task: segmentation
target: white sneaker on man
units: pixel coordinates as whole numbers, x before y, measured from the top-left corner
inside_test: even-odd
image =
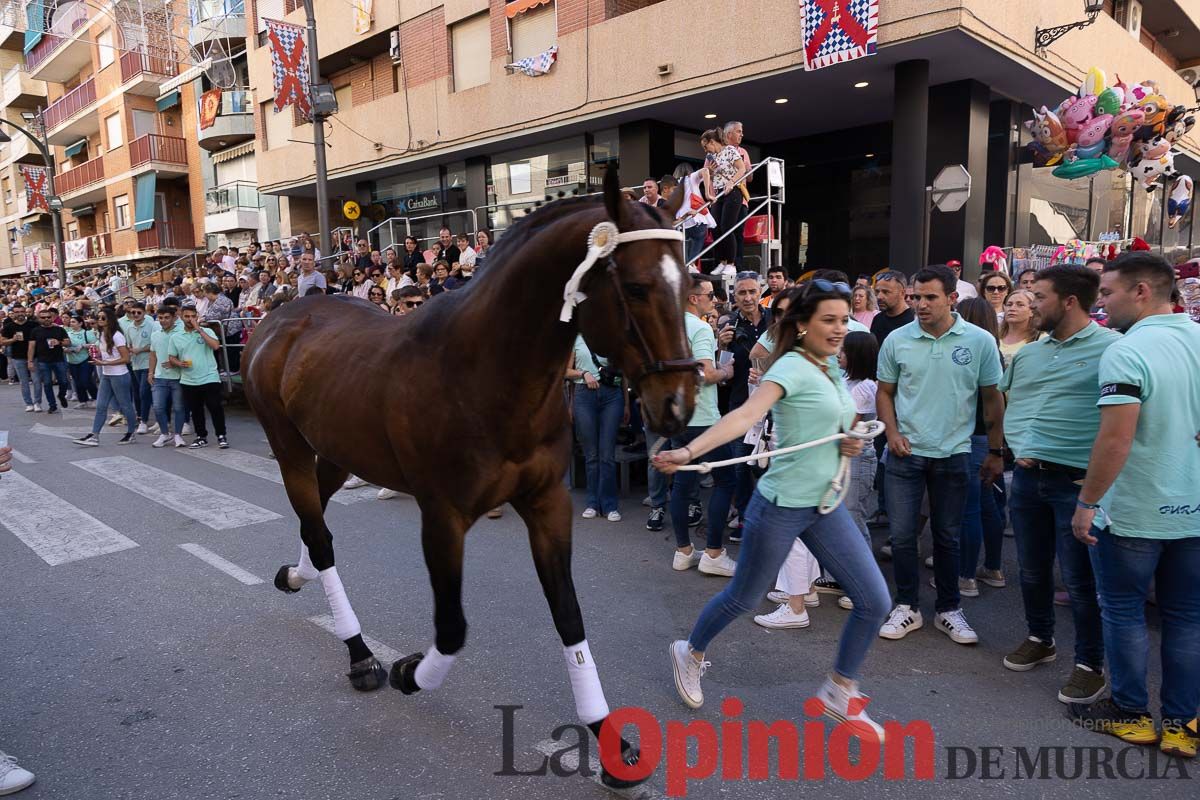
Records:
[[[674,552],[672,568],[677,571],[685,571],[696,566],[701,562],[702,553],[694,548],[691,553],[684,553],[678,550]]]
[[[823,704],[825,715],[841,722],[859,723],[866,726],[878,735],[880,744],[884,741],[884,728],[870,718],[865,709],[869,700],[859,689],[856,682],[852,688],[843,687],[827,677],[825,681],[816,694],[816,698]]]
[[[381,488],[377,495],[377,499],[384,500],[391,499],[399,495],[399,492],[386,488]]]
[[[187,446],[186,442],[180,434],[176,434],[173,438],[175,448],[183,448]]]
[[[950,637],[952,641],[962,644],[976,644],[979,639],[976,633],[967,622],[961,609],[955,609],[951,611],[935,614],[935,627]]]
[[[351,474],[348,479],[343,484],[342,489],[353,489],[360,488],[366,485],[366,481],[359,477]]]
[[[152,447],[157,448],[161,448],[167,445],[171,440],[171,436],[164,434],[158,436],[156,440],[153,442]]]
[[[619,522],[623,519],[619,511],[613,511],[608,513],[607,520],[611,522]]]
[[[806,628],[810,625],[810,619],[806,609],[797,614],[793,611],[787,602],[780,604],[776,610],[768,614],[762,614],[754,616],[753,621],[763,627],[777,629]]]
[[[701,678],[712,663],[705,661],[697,661],[692,654],[692,648],[686,640],[677,640],[671,644],[670,651],[676,689],[682,701],[691,708],[698,709],[703,705],[703,694],[701,686]]]
[[[33,407],[34,412],[42,412],[43,410],[42,405],[39,403],[35,403]]]
[[[0,796],[14,794],[33,784],[36,776],[31,772],[17,765],[16,758],[0,751]]]
[[[106,423],[107,426],[114,427],[121,424],[125,421],[124,415],[118,412],[112,414],[109,418]]]
[[[194,434],[194,429],[191,423],[184,423],[178,435],[189,436]]]
[[[881,638],[896,640],[903,638],[909,633],[923,627],[923,619],[919,610],[912,609],[909,605],[899,604],[893,610],[880,629],[879,634]]]
[[[25,412],[33,412],[36,410],[35,409],[34,405],[30,404],[25,406]]]
[[[595,508],[587,507],[581,514],[581,518],[586,519],[593,519],[598,516],[598,512]]]
[[[698,566],[699,571],[705,574],[724,577],[732,577],[736,569],[736,562],[728,556],[724,548],[716,558],[709,556],[706,551],[702,556]]]
[[[148,425],[147,433],[153,435],[160,434],[160,426],[156,422]]]
[[[136,432],[139,435],[146,435],[148,432],[148,427],[145,422],[142,422],[137,425]]]

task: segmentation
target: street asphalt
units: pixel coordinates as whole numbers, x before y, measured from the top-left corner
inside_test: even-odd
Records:
[[[298,527],[282,486],[269,478],[268,445],[254,418],[242,408],[230,410],[230,451],[207,450],[206,459],[150,445],[152,435],[118,448],[116,429],[104,428],[101,448],[81,449],[68,439],[89,426],[92,412],[71,409],[59,417],[23,412],[17,387],[0,386],[0,423],[20,457],[0,484],[0,748],[39,776],[21,800],[272,798],[515,798],[605,798],[615,793],[580,775],[496,775],[537,769],[546,754],[568,746],[550,741],[557,726],[578,723],[561,651],[516,513],[477,523],[467,541],[463,600],[470,627],[466,646],[442,689],[407,697],[389,687],[363,695],[348,684],[346,649],[320,625],[330,610],[317,583],[286,597],[270,583],[278,567],[298,557]],[[827,767],[820,783],[712,777],[686,783],[688,797],[790,798],[812,789],[832,798],[952,798],[998,793],[1009,796],[1125,798],[1141,792],[1196,796],[1191,782],[1200,762],[1179,763],[1070,726],[1055,695],[1070,671],[1073,635],[1068,609],[1058,608],[1060,659],[1027,673],[1010,672],[1000,662],[1025,636],[1013,541],[1004,539],[1007,586],[963,603],[982,641],[976,646],[957,645],[932,628],[932,589],[921,585],[926,627],[899,641],[875,641],[862,680],[876,721],[928,721],[935,738],[933,779],[896,779],[846,780]],[[676,722],[725,722],[721,701],[734,696],[745,703],[740,720],[812,722],[802,709],[830,666],[845,613],[826,595],[805,630],[767,631],[745,619],[732,624],[710,648],[704,707],[693,713],[676,699],[667,647],[686,635],[703,605],[725,580],[670,570],[671,534],[646,532],[641,490],[621,501],[624,522],[575,520],[574,571],[590,644],[611,707],[638,706],[652,713],[669,742],[682,735]],[[419,542],[419,510],[408,496],[380,502],[370,489],[341,494],[328,513],[340,575],[364,629],[382,660],[423,650],[432,642],[431,596]],[[663,765],[631,797],[656,798],[678,790]],[[1158,697],[1158,618],[1152,607],[1152,694]],[[1022,754],[1047,765],[1047,778],[1020,775]],[[1102,764],[1089,779],[1088,762],[1106,755],[1123,768],[1108,778]],[[507,771],[504,710],[509,705],[511,754]],[[806,739],[805,759],[821,756],[815,736]],[[148,497],[129,489],[132,478],[149,482]],[[1084,774],[1071,780],[1078,757]]]

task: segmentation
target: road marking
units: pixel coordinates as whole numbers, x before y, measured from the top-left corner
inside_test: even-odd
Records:
[[[91,427],[83,428],[67,427],[63,428],[44,425],[40,423],[35,423],[30,430],[30,433],[66,439],[75,439],[80,438],[91,431]]]
[[[662,800],[663,795],[647,784],[643,784],[627,789],[615,789],[604,785],[601,779],[602,767],[598,758],[591,754],[591,747],[595,745],[594,739],[589,746],[589,766],[593,774],[588,779],[597,784],[607,791],[630,800]],[[549,739],[540,741],[533,748],[545,756],[551,756],[570,746],[569,743]],[[563,754],[560,760],[563,768],[569,772],[575,771],[578,767],[578,750]]]
[[[23,464],[34,464],[38,462],[36,460],[15,449],[12,449],[11,453],[14,459]]]
[[[279,485],[284,484],[277,462],[273,460],[247,452],[234,449],[223,450],[199,449],[195,450],[187,449],[182,452],[190,456],[272,482]],[[372,499],[378,490],[367,487],[357,490],[339,490],[330,500],[342,505],[348,505]]]
[[[188,552],[245,585],[254,585],[263,583],[263,580],[200,545],[192,543],[179,544],[180,548]]]
[[[9,530],[49,565],[53,566],[136,547],[137,543],[19,474],[11,473],[0,480],[0,525]]]
[[[369,636],[362,634],[363,641],[373,652],[378,661],[384,664],[391,664],[404,656],[389,646]],[[331,614],[325,614],[308,618],[308,621],[336,636],[334,620]],[[314,581],[313,584],[319,584],[319,581]]]
[[[227,530],[281,518],[281,515],[173,474],[124,456],[115,456],[71,462],[76,466],[216,530]]]

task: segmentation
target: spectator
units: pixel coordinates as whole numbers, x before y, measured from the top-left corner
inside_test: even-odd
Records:
[[[117,444],[124,445],[134,443],[136,413],[132,405],[131,385],[128,367],[130,357],[124,336],[120,330],[115,311],[112,306],[105,306],[97,315],[98,334],[97,351],[98,357],[90,360],[91,365],[100,367],[100,384],[91,433],[72,441],[81,446],[100,446],[99,433],[104,425],[109,408],[115,404],[126,422],[127,430]]]
[[[788,274],[785,267],[774,265],[768,268],[766,277],[767,285],[759,304],[765,307],[771,307],[774,300],[788,288]]]
[[[48,413],[58,413],[58,407],[55,402],[54,381],[58,381],[58,399],[64,408],[67,408],[66,394],[69,384],[69,372],[65,357],[65,346],[69,341],[69,336],[66,330],[55,323],[56,313],[51,309],[47,308],[38,312],[38,325],[29,336],[29,346],[27,350],[27,368],[32,373],[36,369],[45,395]]]
[[[178,317],[175,305],[166,305],[159,308],[157,313],[158,329],[151,335],[150,373],[148,380],[152,390],[154,411],[160,433],[152,447],[161,448],[172,442],[177,449],[186,446],[183,435],[188,418],[185,398],[180,380],[182,376],[179,368],[171,365],[169,352],[171,340],[175,334],[184,331],[184,325]]]
[[[366,271],[371,265],[370,247],[368,241],[364,239],[359,239],[357,243],[357,248],[353,263],[354,268]]]
[[[1000,349],[1004,365],[1008,365],[1017,352],[1027,344],[1037,340],[1040,334],[1034,315],[1034,296],[1029,290],[1017,289],[1010,293],[1004,304],[1004,316],[999,328]]]
[[[352,279],[351,284],[347,293],[362,299],[368,299],[370,289],[375,285],[367,277],[365,270],[359,266],[355,266],[352,273]]]
[[[979,294],[974,285],[969,282],[962,279],[962,265],[960,261],[956,260],[950,260],[946,265],[954,272],[956,279],[956,290],[959,302],[968,299],[979,296]],[[981,277],[981,280],[991,273],[986,271]]]
[[[390,311],[386,302],[385,289],[381,286],[372,286],[368,292],[367,300],[384,311]]]
[[[685,196],[676,215],[676,220],[683,220],[682,226],[685,237],[685,259],[687,266],[691,271],[697,258],[703,250],[706,238],[710,230],[716,226],[716,221],[710,212],[705,198],[713,194],[707,168],[692,171],[689,165],[681,165],[687,170],[680,175],[680,191],[684,192]],[[692,271],[699,271],[698,266]]]
[[[232,275],[224,275],[221,280],[221,285],[222,294],[229,299],[234,308],[238,307],[241,294],[243,290],[239,282],[239,278]]]
[[[906,299],[907,287],[907,278],[901,273],[894,271],[887,271],[879,274],[876,278],[874,290],[880,313],[873,318],[870,327],[870,332],[875,336],[881,347],[892,332],[915,321],[915,316]]]
[[[1003,322],[1003,310],[1005,301],[1012,290],[1012,281],[1005,273],[993,271],[984,274],[979,281],[979,296],[984,298],[992,307],[996,315],[997,323]]]
[[[666,200],[659,194],[659,184],[652,178],[648,178],[644,180],[642,187],[643,193],[638,202],[655,207],[666,207]]]
[[[316,262],[311,253],[304,253],[300,258],[299,264],[300,272],[296,284],[297,293],[300,298],[306,296],[310,288],[317,288],[323,291],[328,287],[325,277],[320,273],[316,271]]]
[[[429,284],[429,296],[435,296],[445,291],[445,283],[449,277],[449,264],[443,260],[438,260],[433,266],[433,277]]]
[[[40,412],[41,382],[37,372],[28,368],[29,354],[28,347],[38,323],[29,317],[28,309],[20,302],[9,308],[9,316],[0,328],[0,344],[9,348],[9,354],[19,382],[26,412]]]
[[[407,286],[397,290],[399,297],[395,308],[400,310],[397,313],[404,315],[411,313],[420,307],[425,301],[424,293],[419,287],[413,286]]]
[[[126,316],[119,324],[125,338],[130,358],[129,364],[131,388],[134,409],[137,415],[137,433],[141,435],[158,432],[149,428],[153,408],[150,384],[147,379],[150,367],[151,337],[154,331],[158,329],[157,321],[147,319],[144,303],[136,302],[129,306]],[[221,302],[230,303],[226,297],[220,296]]]
[[[458,247],[454,242],[450,229],[446,227],[442,227],[439,231],[439,237],[438,242],[441,246],[441,250],[440,254],[435,254],[435,261],[439,258],[443,259],[449,264],[460,263],[461,252]]]
[[[711,190],[708,200],[714,202],[712,209],[717,222],[714,250],[719,263],[713,274],[736,274],[736,230],[741,222],[742,198],[736,186],[746,174],[747,166],[736,148],[725,143],[720,129],[714,128],[704,133],[701,138],[701,145],[710,156]]]
[[[421,251],[415,238],[411,236],[406,236],[404,240],[404,249],[402,261],[404,271],[415,281],[416,279],[416,271],[419,265],[425,263],[423,254]]]
[[[66,358],[76,398],[78,408],[85,409],[92,407],[92,403],[97,397],[97,390],[95,384],[95,367],[89,363],[89,346],[98,342],[95,331],[85,329],[82,316],[76,314],[68,317],[67,329],[69,344],[66,348]]]
[[[850,332],[845,337],[838,361],[846,376],[846,387],[855,405],[856,419],[862,421],[874,421],[877,417],[876,399],[877,391],[877,366],[879,347],[874,337],[868,332]],[[873,489],[877,470],[877,457],[873,446],[864,446],[861,454],[851,461],[851,478],[844,501],[852,519],[870,548],[871,542],[867,521],[868,500]]]
[[[609,365],[608,361],[593,353],[581,335],[577,335],[566,375],[574,384],[573,409],[575,431],[585,459],[587,504],[581,517],[591,519],[603,514],[612,522],[619,522],[622,518],[618,508],[617,469],[615,454],[617,434],[623,415],[628,415],[628,402],[622,378]]]
[[[749,191],[746,180],[739,181],[737,187],[740,194],[742,207],[739,214],[739,223],[737,227],[737,231],[733,236],[736,251],[735,262],[738,269],[742,269],[744,261],[744,223],[749,214]],[[744,137],[744,125],[738,121],[729,121],[724,124],[722,131],[726,143],[736,149],[745,166],[747,173],[752,169],[752,164],[749,154],[742,145]]]
[[[852,291],[852,318],[869,329],[875,317],[879,312],[874,292],[869,286],[855,286]]]
[[[459,264],[464,267],[474,268],[478,254],[476,250],[470,246],[469,237],[465,234],[459,234],[456,238],[456,243],[460,253]]]
[[[189,448],[194,449],[208,447],[205,408],[211,416],[220,449],[228,448],[224,411],[221,402],[221,388],[215,355],[220,346],[219,340],[204,329],[194,308],[185,306],[182,313],[184,329],[172,335],[167,347],[168,365],[181,370],[181,383],[196,436]],[[301,259],[311,258],[311,253],[305,252]]]
[[[416,273],[416,286],[421,289],[426,296],[432,296],[431,290],[433,275],[433,266],[422,262],[417,268]]]
[[[1037,270],[1031,268],[1023,271],[1018,277],[1017,286],[1019,289],[1032,292],[1034,284],[1036,280]]]
[[[485,230],[478,230],[475,235],[476,265],[476,269],[482,268],[484,260],[490,247],[490,234]]]

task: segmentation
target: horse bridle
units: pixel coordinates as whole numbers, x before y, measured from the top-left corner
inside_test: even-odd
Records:
[[[559,320],[569,322],[573,315],[574,307],[587,297],[579,288],[583,279],[599,260],[603,259],[621,308],[626,335],[633,339],[642,356],[639,373],[634,380],[635,385],[651,375],[675,372],[696,372],[699,368],[699,362],[692,358],[685,359],[659,360],[654,358],[645,335],[630,309],[626,293],[621,283],[617,264],[612,256],[618,246],[637,241],[656,240],[683,241],[685,235],[679,230],[657,228],[620,232],[614,223],[606,221],[595,226],[589,235],[587,256],[571,276],[564,290],[564,303]]]

